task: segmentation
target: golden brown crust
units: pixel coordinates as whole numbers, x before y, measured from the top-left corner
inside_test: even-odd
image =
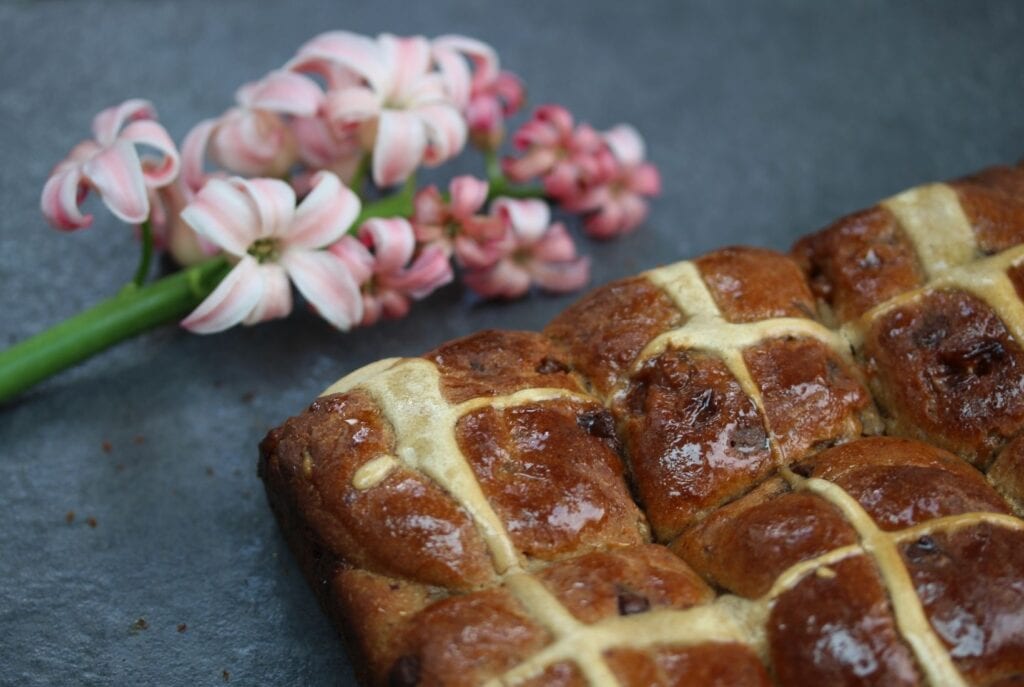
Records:
[[[891,431],[929,441],[949,449],[983,467],[1003,444],[1017,433],[1024,422],[1024,352],[993,309],[978,297],[959,291],[931,291],[902,306],[895,307],[874,320],[864,339],[865,368],[880,409],[892,424]]]
[[[775,674],[780,683],[793,686],[844,685],[869,685],[888,686],[920,684],[920,676],[911,652],[901,639],[881,580],[867,557],[859,556],[841,561],[822,570],[827,572],[809,574],[775,600],[768,622],[768,638]]]
[[[626,488],[611,419],[601,405],[559,401],[499,410],[484,408],[461,417],[456,430],[459,444],[488,500],[492,503],[516,546],[528,557],[549,560],[589,550],[642,543],[646,535],[646,522]]]
[[[422,358],[381,361],[340,381],[302,414],[270,433],[261,446],[260,470],[273,509],[307,578],[349,641],[361,681],[377,685],[518,685],[1013,684],[1024,675],[1024,524],[1009,513],[1024,504],[1024,303],[1024,210],[1024,171],[1005,167],[900,194],[797,243],[793,261],[769,250],[733,247],[603,287],[562,314],[542,333],[489,331],[444,344]],[[877,436],[876,400],[888,432],[930,441]]]
[[[798,267],[790,258],[777,252],[761,248],[735,246],[717,250],[694,261],[714,300],[726,320],[733,322],[748,322],[781,317],[815,317],[815,305],[814,298]]]
[[[794,246],[793,254],[807,276],[816,297],[833,312],[837,323],[851,320],[890,298],[921,285],[924,279],[911,243],[900,230],[892,213],[883,207],[875,207],[845,217],[819,232],[803,238]]]
[[[499,396],[523,389],[542,387],[582,391],[580,384],[572,374],[563,356],[547,338],[534,332],[486,330],[446,343],[423,357],[436,364],[441,374],[443,395],[450,403],[459,403],[476,397]]]
[[[664,292],[646,279],[638,277],[609,284],[594,291],[571,306],[548,325],[544,333],[564,348],[574,368],[590,380],[598,394],[607,394],[628,371],[639,353],[655,336],[681,322],[682,316]]]
[[[646,363],[633,377],[627,393],[614,409],[620,420],[635,488],[658,540],[667,542],[699,514],[743,492],[769,472],[773,465],[767,434],[756,406],[720,360],[700,354],[671,350]]]
[[[981,684],[1024,674],[1024,532],[980,524],[950,533],[940,532],[923,536],[902,546],[901,553],[931,622],[950,652],[959,669],[973,682]]]

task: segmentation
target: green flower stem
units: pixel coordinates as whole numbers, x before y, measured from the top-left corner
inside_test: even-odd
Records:
[[[159,325],[180,320],[203,300],[227,273],[229,266],[225,259],[218,257],[176,273],[143,287],[130,284],[115,296],[51,328],[0,353],[0,401],[6,401],[35,384],[121,341]]]
[[[151,223],[148,218],[142,222],[140,227],[141,235],[141,250],[140,261],[135,274],[133,281],[135,285],[140,287],[144,284],[149,272],[153,253],[153,239]]]
[[[231,268],[224,257],[215,258],[144,285],[152,257],[152,236],[150,224],[142,224],[142,255],[134,280],[115,296],[55,326],[0,353],[0,402],[7,401],[37,383],[120,342],[157,326],[181,320],[210,294]],[[367,218],[407,216],[412,214],[416,183],[412,176],[400,192],[365,205],[350,231],[355,231]],[[500,195],[521,198],[544,196],[541,188],[511,185],[502,177],[491,180],[490,199]]]

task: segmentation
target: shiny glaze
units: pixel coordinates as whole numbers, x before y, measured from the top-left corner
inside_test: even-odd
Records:
[[[724,318],[731,322],[749,322],[778,317],[815,317],[815,305],[814,298],[799,268],[789,257],[768,249],[738,246],[720,249],[700,257],[694,261]]]
[[[363,491],[352,486],[352,477],[360,466],[382,454],[394,452],[394,440],[372,401],[360,392],[318,398],[307,411],[271,433],[262,445],[264,479],[276,481],[297,494],[301,516],[324,550],[344,561],[376,572],[456,588],[471,588],[493,579],[493,569],[483,543],[468,517],[448,495],[420,474],[401,468],[394,471],[376,488]]]
[[[817,339],[770,339],[745,350],[743,355],[752,376],[760,389],[767,419],[777,446],[787,462],[798,460],[810,450],[855,438],[861,435],[860,413],[870,406],[869,395],[840,356]]]
[[[412,618],[402,640],[385,684],[396,685],[392,678],[401,661],[418,664],[417,680],[406,687],[467,687],[480,684],[487,678],[501,673],[547,644],[551,639],[547,631],[532,622],[509,594],[504,589],[493,589],[445,599],[433,604]]]
[[[766,432],[756,407],[721,361],[706,355],[679,350],[670,350],[650,360],[634,375],[626,396],[614,406],[622,431],[635,487],[658,541],[669,541],[698,514],[745,490],[766,474],[773,467]]]
[[[672,545],[672,549],[712,583],[734,593],[750,598],[759,597],[767,592],[781,573],[796,563],[813,558],[841,546],[858,543],[856,533],[833,505],[815,495],[804,493],[786,493],[783,486],[777,482],[771,482],[713,513],[696,525],[683,533]]]
[[[616,649],[606,653],[607,660],[624,687],[687,687],[695,684],[704,687],[766,687],[772,683],[757,656],[748,648],[740,645],[723,643],[676,649],[668,648],[655,651],[642,651],[626,649]]]
[[[1024,435],[1020,435],[1005,447],[988,470],[988,479],[995,487],[1011,504],[1019,516],[1024,512]]]
[[[881,410],[892,418],[898,433],[928,439],[984,467],[998,449],[1024,425],[1024,353],[989,306],[972,295],[957,291],[930,291],[909,304],[889,310],[873,322],[865,338],[863,349],[867,372]]]
[[[834,316],[834,324],[851,320],[891,297],[920,286],[923,282],[923,275],[911,243],[899,228],[892,213],[884,208],[876,206],[844,217],[822,230],[803,238],[794,245],[793,254],[806,275],[816,297],[829,306]]]
[[[932,625],[951,650],[951,654],[959,669],[970,679],[981,684],[1010,676],[1024,677],[1024,532],[1005,529],[986,524],[979,524],[950,534],[939,532],[903,545],[901,552]]]
[[[712,590],[682,561],[662,546],[650,544],[587,554],[554,564],[539,573],[539,578],[575,617],[584,623],[594,623],[604,618],[665,608],[684,609],[694,605],[711,601],[714,597]]]
[[[878,437],[833,448],[817,456],[809,476],[832,480],[857,500],[883,530],[903,529],[931,519],[968,512],[1008,512],[1007,504],[985,480],[982,474],[948,452],[921,443],[898,439]]]
[[[629,545],[644,542],[646,522],[627,491],[621,462],[615,450],[616,442],[591,433],[596,424],[580,423],[580,416],[592,417],[604,410],[596,404],[587,406],[563,400],[496,410],[488,407],[461,417],[456,428],[458,442],[485,494],[504,523],[516,547],[532,558],[550,559],[612,545]]]
[[[993,167],[951,183],[957,192],[962,208],[969,219],[978,240],[979,248],[988,255],[1024,243],[1024,166],[1012,167]]]
[[[644,346],[659,334],[682,323],[684,318],[664,292],[641,276],[609,284],[592,292],[561,313],[545,328],[545,333],[564,348],[574,368],[589,379],[597,393],[607,394],[621,377],[628,373],[631,365]]]
[[[559,388],[582,392],[582,387],[564,362],[564,357],[547,338],[535,332],[485,330],[444,344],[423,357],[434,362],[440,371],[442,378],[442,393],[449,403],[455,404],[477,397],[499,396],[523,389],[538,387]]]
[[[883,687],[919,684],[919,674],[911,654],[898,635],[884,588],[871,562],[863,556],[846,559],[830,567],[831,574],[810,574],[776,600],[768,621],[768,636],[771,658],[778,680],[787,686],[854,685],[877,685]]]

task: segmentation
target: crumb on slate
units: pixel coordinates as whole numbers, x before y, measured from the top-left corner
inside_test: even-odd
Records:
[[[184,633],[188,629],[186,623],[181,623],[177,625],[177,632],[180,633]]]
[[[131,626],[132,632],[137,632],[146,630],[150,627],[148,623],[143,617],[139,617]]]
[[[225,670],[222,671],[222,678],[224,682],[228,682],[230,679],[230,675],[229,671],[225,669]]]
[[[96,518],[91,516],[86,519],[86,521],[87,525],[91,528],[96,528],[98,524],[98,522]]]
[[[104,440],[101,445],[102,450],[106,453],[111,453],[113,449],[112,443],[108,440]]]
[[[140,435],[136,435],[133,439],[133,443],[137,445],[140,445],[145,443],[146,439],[144,435],[138,434]]]
[[[205,471],[207,476],[212,477],[215,475],[213,467],[212,467],[207,466]]]
[[[70,525],[74,522],[76,515],[73,510],[69,510],[65,516],[65,520],[68,525]]]

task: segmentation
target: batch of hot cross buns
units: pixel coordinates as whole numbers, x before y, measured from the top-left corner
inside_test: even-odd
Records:
[[[486,331],[444,344],[420,358],[385,359],[353,372],[330,387],[305,411],[271,432],[261,445],[260,470],[272,507],[304,573],[344,635],[360,680],[369,686],[728,685],[1024,685],[1024,355],[1024,166],[991,168],[963,179],[913,188],[800,239],[789,254],[735,246],[600,287],[555,318],[542,332]]]

